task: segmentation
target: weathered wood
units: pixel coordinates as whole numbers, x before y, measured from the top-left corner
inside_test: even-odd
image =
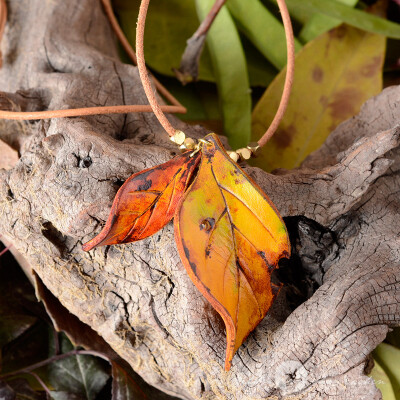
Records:
[[[97,234],[107,217],[113,198],[122,181],[135,172],[166,161],[176,151],[152,114],[113,115],[34,122],[0,122],[0,137],[21,151],[21,157],[13,170],[0,170],[0,230],[27,260],[45,284],[65,307],[100,334],[146,381],[166,392],[188,399],[285,399],[380,399],[380,393],[363,373],[367,355],[384,339],[389,327],[398,325],[400,319],[398,270],[399,258],[399,153],[400,87],[393,87],[366,103],[360,114],[337,128],[321,148],[307,159],[301,168],[272,175],[255,168],[247,168],[247,172],[262,186],[286,218],[296,250],[292,261],[281,268],[278,277],[286,283],[271,311],[236,354],[230,373],[223,372],[225,341],[223,324],[188,278],[177,254],[171,224],[152,237],[137,243],[100,248],[88,253],[81,251],[81,244]],[[98,0],[9,0],[10,16],[3,44],[4,65],[0,72],[0,91],[12,93],[22,90],[41,95],[35,108],[60,108],[101,105],[146,103],[136,68],[119,62],[114,39]],[[171,116],[174,123],[193,136],[204,135],[204,129],[184,125]]]

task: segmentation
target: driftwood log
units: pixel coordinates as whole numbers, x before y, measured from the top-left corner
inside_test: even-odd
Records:
[[[166,392],[185,399],[380,399],[380,393],[364,372],[368,355],[400,321],[399,246],[400,129],[396,125],[400,118],[400,87],[391,87],[365,104],[360,114],[339,126],[320,149],[311,155],[299,169],[270,174],[247,166],[247,171],[269,195],[285,218],[290,232],[294,254],[289,262],[283,263],[275,277],[286,284],[270,312],[239,350],[228,373],[223,370],[225,336],[223,323],[190,281],[177,254],[171,224],[149,239],[133,244],[103,247],[84,254],[81,244],[99,232],[107,217],[114,195],[123,181],[133,173],[168,160],[176,151],[152,114],[112,115],[25,122],[0,121],[0,138],[19,151],[20,157],[13,169],[0,171],[0,232],[28,262],[47,287],[69,311],[91,327],[150,384]],[[87,106],[146,103],[136,68],[120,63],[114,37],[98,0],[9,0],[9,19],[2,45],[4,62],[0,74],[1,104],[12,109],[37,110]],[[173,123],[193,136],[204,136],[204,129],[185,125],[172,116]]]

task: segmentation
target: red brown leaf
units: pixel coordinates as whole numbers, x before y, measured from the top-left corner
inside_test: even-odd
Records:
[[[182,198],[200,159],[199,153],[192,156],[189,151],[165,163],[132,175],[120,188],[115,198],[106,224],[98,235],[82,246],[83,250],[88,251],[97,246],[127,243],[144,239],[152,235],[165,226],[172,218]]]

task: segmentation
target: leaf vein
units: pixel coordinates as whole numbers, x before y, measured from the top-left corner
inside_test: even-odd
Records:
[[[231,231],[233,243],[234,243],[234,249],[235,261],[238,258],[237,245],[234,233],[232,216],[231,216],[228,205],[226,199],[222,190],[222,187],[217,179],[212,164],[211,166],[211,171],[214,179],[219,189],[225,205],[226,212],[228,216],[230,224]],[[240,272],[239,268],[236,268],[236,275],[237,289],[238,291],[236,307],[235,319],[234,323],[236,328],[238,324],[239,303],[240,297],[241,284],[240,286]],[[227,260],[229,261],[231,257]]]
[[[242,273],[244,278],[251,290],[251,292],[257,305],[260,314],[262,317],[262,313],[260,305],[248,278],[240,263],[238,255],[237,244],[235,236],[234,229],[236,229],[241,235],[241,233],[234,223],[231,215],[229,211],[229,207],[223,192],[224,189],[231,194],[236,198],[247,208],[251,211],[263,226],[264,226],[257,216],[249,208],[246,204],[233,193],[229,190],[219,183],[216,177],[212,165],[211,167],[211,171],[223,198],[228,217],[230,222],[232,237],[234,244],[234,249],[237,268],[237,278],[238,291],[236,311],[236,325],[238,321],[239,303],[241,286],[240,283],[240,270]],[[273,237],[269,230],[265,227],[268,233]],[[243,235],[246,239],[248,238]],[[254,245],[249,241],[254,247]]]
[[[136,217],[135,222],[145,214],[149,209],[151,209],[165,191],[168,188],[172,181],[174,182],[176,181],[176,177],[180,172],[183,168],[179,168],[177,172],[174,175],[172,180],[167,184],[163,190],[159,192],[159,193],[152,203],[140,214]],[[135,223],[134,223],[132,227],[128,232],[126,236],[122,239],[122,241],[126,240],[133,232],[135,228]],[[150,221],[151,217],[150,215],[149,219]],[[141,234],[144,230],[144,228],[143,228]],[[145,228],[148,225],[146,224]]]
[[[275,237],[274,237],[270,231],[263,223],[260,219],[249,206],[246,205],[237,195],[227,188],[217,182],[218,186],[222,189],[229,193],[233,196],[247,208],[256,218],[263,227],[268,233],[271,237],[272,239],[276,241]]]

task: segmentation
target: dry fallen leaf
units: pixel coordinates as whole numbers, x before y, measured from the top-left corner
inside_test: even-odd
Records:
[[[320,147],[330,133],[343,121],[356,114],[364,102],[382,90],[382,68],[385,50],[385,37],[365,32],[346,25],[342,25],[322,35],[305,46],[296,57],[296,67],[293,88],[288,108],[279,128],[272,138],[252,164],[267,170],[272,170],[279,167],[290,168],[297,167],[308,154]],[[285,74],[284,69],[270,85],[255,108],[252,117],[253,138],[258,139],[265,131],[273,119],[281,96]]]

